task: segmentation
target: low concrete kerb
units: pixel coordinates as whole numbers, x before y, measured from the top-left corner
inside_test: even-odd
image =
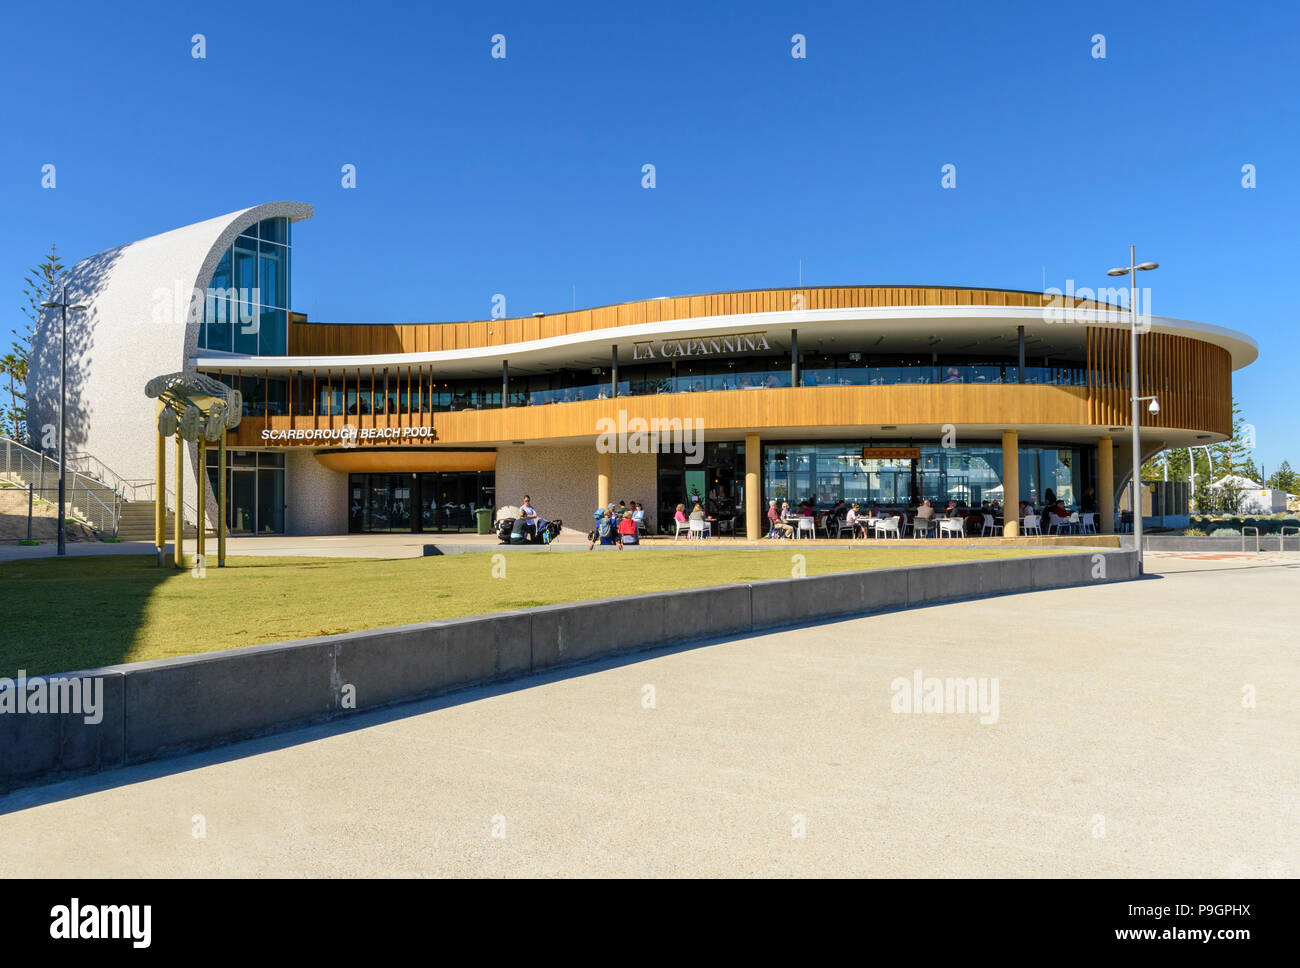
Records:
[[[347,633],[62,674],[66,678],[102,687],[98,722],[88,724],[79,712],[0,713],[0,791],[185,753],[484,684],[505,681],[590,660],[677,644],[746,635],[750,632],[973,598],[1139,578],[1135,554],[1124,550],[1086,549],[1078,553],[849,572],[651,593]]]

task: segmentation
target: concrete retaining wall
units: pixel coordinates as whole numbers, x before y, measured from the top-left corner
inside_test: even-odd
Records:
[[[1164,551],[1225,553],[1230,552],[1243,553],[1242,537],[1197,537],[1149,535],[1143,535],[1143,543],[1146,551]],[[1259,553],[1283,550],[1293,551],[1300,550],[1300,537],[1290,531],[1285,538],[1284,548],[1279,546],[1279,534],[1260,534],[1258,544]],[[1251,533],[1245,536],[1245,553],[1256,553],[1256,536]]]
[[[484,683],[505,680],[598,657],[639,651],[667,644],[747,634],[752,631],[963,599],[1136,578],[1136,561],[1131,551],[1105,551],[843,573],[646,594],[365,631],[65,674],[69,679],[103,680],[102,721],[87,725],[81,713],[0,714],[0,790],[195,750]]]

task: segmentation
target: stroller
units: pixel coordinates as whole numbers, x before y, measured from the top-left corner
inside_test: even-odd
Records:
[[[522,517],[500,518],[497,523],[497,535],[501,544],[519,544],[538,543],[548,545],[561,533],[562,520],[548,521],[537,517],[533,529],[526,528],[526,520]]]

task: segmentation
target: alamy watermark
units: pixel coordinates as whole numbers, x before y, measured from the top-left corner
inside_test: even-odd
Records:
[[[1048,323],[1072,323],[1085,324],[1108,323],[1129,325],[1132,318],[1129,307],[1130,287],[1114,287],[1104,288],[1076,287],[1074,280],[1068,279],[1064,290],[1054,287],[1045,288],[1041,317]],[[1150,288],[1139,288],[1137,292],[1136,315],[1137,331],[1144,333],[1150,330],[1152,297]],[[1091,302],[1098,305],[1080,306],[1080,302]]]
[[[922,670],[917,668],[911,678],[897,677],[891,683],[891,710],[895,713],[922,714],[979,714],[979,722],[984,725],[997,724],[999,717],[999,679],[987,677],[952,678],[924,677]]]
[[[620,408],[617,418],[603,417],[596,421],[596,448],[598,453],[627,454],[683,453],[687,464],[701,464],[704,456],[704,422],[702,418],[628,418],[627,411]]]
[[[151,302],[151,319],[155,325],[166,325],[174,322],[198,324],[205,321],[215,325],[238,325],[242,334],[257,334],[260,327],[261,288],[209,287],[205,289],[184,286],[180,281],[175,281],[172,288],[160,287],[153,290]]]
[[[19,670],[15,679],[0,676],[0,715],[67,714],[82,715],[85,725],[97,725],[103,720],[103,679],[98,677],[75,677],[56,676],[28,678],[25,670]]]

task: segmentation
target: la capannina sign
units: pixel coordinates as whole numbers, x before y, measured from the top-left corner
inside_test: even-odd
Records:
[[[701,336],[633,342],[633,361],[661,358],[665,359],[709,356],[747,352],[770,349],[765,331],[714,336]]]

